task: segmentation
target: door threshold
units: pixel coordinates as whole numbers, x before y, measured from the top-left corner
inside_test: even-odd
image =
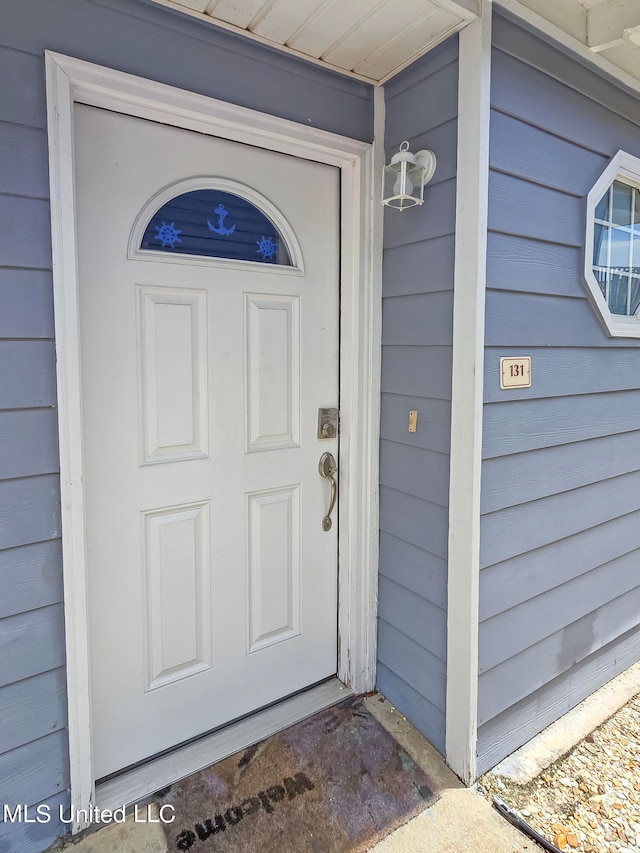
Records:
[[[335,677],[177,749],[127,771],[96,786],[95,805],[100,810],[118,808],[142,801],[157,791],[233,754],[353,695],[353,691]]]

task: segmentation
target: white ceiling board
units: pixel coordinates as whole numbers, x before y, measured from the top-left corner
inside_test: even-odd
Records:
[[[386,4],[390,0],[349,0],[349,4],[342,1],[324,7],[296,32],[287,42],[289,46],[311,56],[318,57],[323,56],[326,51],[346,34],[356,27],[376,9]],[[407,0],[411,3],[418,2],[418,0]]]
[[[433,4],[467,20],[472,20],[480,15],[481,0],[430,0]]]
[[[587,10],[576,0],[524,0],[524,5],[564,31],[585,43],[587,30]]]
[[[602,50],[620,43],[624,37],[624,30],[640,26],[640,2],[629,3],[618,0],[608,0],[588,10],[587,15],[587,44],[593,50]]]
[[[400,7],[388,2],[368,17],[358,28],[347,35],[323,54],[323,58],[338,66],[352,69],[376,52],[390,40],[415,23],[417,17],[415,9],[411,3],[404,3]]]
[[[209,3],[209,0],[177,0],[178,4],[190,9],[199,12],[204,12],[207,7]]]
[[[320,9],[325,4],[325,0],[276,0],[265,13],[251,28],[254,33],[280,44],[285,44],[292,35],[303,25],[306,20]],[[329,0],[330,3],[336,0]]]
[[[611,61],[617,66],[633,76],[640,79],[640,49],[632,43],[627,42],[618,46],[603,51],[600,55]]]
[[[221,20],[244,29],[248,27],[251,22],[266,4],[268,0],[219,0],[215,6],[209,13],[214,17]]]
[[[408,65],[414,60],[464,25],[463,20],[440,8],[433,7],[417,21],[353,69],[358,73],[376,80],[383,81],[395,72]]]
[[[494,0],[494,4],[508,10],[518,19],[546,34],[566,49],[580,56],[587,64],[612,77],[624,86],[635,92],[640,94],[640,73],[636,72],[628,62],[629,56],[628,52],[618,53],[618,48],[605,50],[601,53],[592,51],[587,45],[586,22],[584,32],[577,35],[569,25],[562,26],[562,20],[553,20],[549,10],[555,7],[556,0]],[[640,0],[616,0],[618,6],[636,10],[640,4]],[[583,14],[587,11],[583,5],[575,0],[575,5]],[[627,67],[617,64],[617,56],[623,64]],[[604,4],[610,0],[603,0]],[[597,6],[604,5],[598,2]],[[592,6],[591,11],[596,7]]]
[[[371,83],[380,83],[475,18],[481,0],[154,0],[159,4],[181,10],[198,18],[329,68]],[[356,70],[355,65],[384,71],[384,79]]]

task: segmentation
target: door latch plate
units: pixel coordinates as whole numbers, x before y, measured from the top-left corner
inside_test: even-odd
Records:
[[[318,426],[317,439],[332,439],[337,437],[338,433],[338,408],[320,408],[318,411]]]

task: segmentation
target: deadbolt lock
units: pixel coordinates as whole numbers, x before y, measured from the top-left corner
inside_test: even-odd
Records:
[[[338,433],[338,408],[320,408],[318,411],[318,430],[317,435],[318,439],[328,439],[335,438]]]

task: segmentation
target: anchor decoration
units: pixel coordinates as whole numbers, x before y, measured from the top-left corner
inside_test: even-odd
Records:
[[[218,217],[218,226],[214,227],[208,219],[207,222],[209,229],[213,232],[222,236],[229,236],[234,233],[236,226],[234,225],[230,228],[226,228],[224,225],[224,221],[230,212],[220,203],[214,210]]]

